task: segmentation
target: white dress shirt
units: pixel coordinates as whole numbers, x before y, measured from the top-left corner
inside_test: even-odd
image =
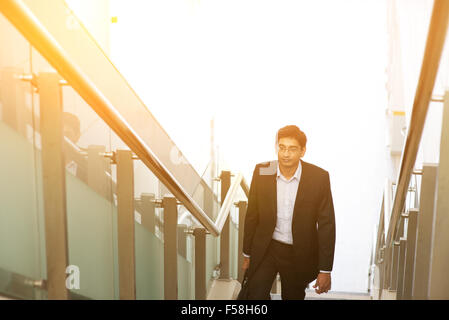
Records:
[[[290,179],[286,179],[281,172],[278,163],[277,170],[277,220],[275,229],[273,235],[273,239],[288,244],[293,244],[292,229],[292,225],[293,211],[301,174],[302,169],[300,161],[294,174]]]
[[[279,163],[277,166],[277,220],[275,229],[272,237],[276,240],[291,245],[293,244],[292,229],[292,223],[294,207],[302,171],[301,161],[299,161],[298,167],[294,174],[290,179],[286,179],[282,174],[279,167]],[[319,270],[323,273],[330,273],[330,271]],[[244,253],[242,254],[246,257],[251,257]]]

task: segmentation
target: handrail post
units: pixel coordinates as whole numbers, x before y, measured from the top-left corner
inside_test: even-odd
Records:
[[[444,98],[441,135],[440,144],[440,154],[438,172],[436,205],[434,215],[432,242],[432,248],[429,278],[429,299],[449,299],[449,278],[446,273],[449,269],[449,249],[448,245],[449,241],[449,199],[448,195],[449,191],[449,91],[446,91]]]
[[[177,202],[176,198],[172,196],[165,196],[162,201],[164,226],[164,298],[167,300],[178,300],[178,286],[177,263],[177,218],[178,220]]]
[[[379,280],[377,284],[378,284],[378,291],[376,297],[375,295],[376,300],[381,300],[382,296],[382,292],[384,288],[384,282],[385,274],[384,276],[385,270],[385,257],[384,259],[385,253],[385,247],[383,247],[379,249],[379,260],[377,260],[378,270]]]
[[[195,239],[195,300],[206,300],[206,230],[203,228],[195,228],[193,232]]]
[[[55,73],[39,73],[37,80],[40,97],[40,121],[42,148],[42,169],[44,204],[45,222],[45,233],[47,264],[47,279],[48,299],[69,299],[69,293],[66,287],[66,269],[68,265],[68,245],[67,222],[65,168],[63,154],[63,130],[61,98],[61,91],[59,83],[60,77]]]
[[[397,296],[397,300],[402,300],[404,288],[404,277],[405,267],[406,247],[407,241],[404,237],[400,239],[399,252],[399,258],[398,275]]]
[[[385,233],[384,216],[385,212],[384,207],[385,195],[384,195],[382,200],[381,213],[380,211],[379,221],[376,240],[376,246],[375,253],[374,262],[376,265],[379,261],[381,247],[385,242]]]
[[[405,217],[401,215],[399,223],[398,230],[393,248],[393,259],[391,289],[392,290],[396,291],[396,297],[401,296],[400,289],[399,285],[402,285],[402,279],[399,279],[402,277],[401,268],[401,259],[400,257],[401,253],[400,240],[404,232]]]
[[[401,254],[403,253],[401,250],[401,239],[404,233],[405,216],[401,215],[399,222],[398,231],[396,234],[396,237],[393,249],[393,261],[392,288],[396,293],[396,299],[398,299],[402,296],[403,276],[404,275],[403,268],[403,263],[401,266]]]
[[[416,249],[416,261],[414,277],[414,284],[413,288],[412,299],[418,299],[420,300],[428,298],[428,292],[431,254],[432,246],[432,233],[434,214],[436,192],[436,188],[438,165],[424,164],[422,172],[422,178],[420,194],[420,213],[418,217],[418,231]]]
[[[120,299],[131,300],[136,299],[136,282],[135,259],[135,247],[134,204],[134,171],[132,153],[130,150],[118,150],[116,155],[117,167],[117,196],[118,218],[117,217],[118,234],[119,289]]]
[[[393,257],[392,261],[391,280],[390,290],[395,291],[397,292],[398,276],[398,272],[400,247],[399,248],[400,243],[395,241],[393,244],[392,257]]]
[[[408,218],[407,239],[405,264],[404,281],[404,287],[402,297],[405,300],[410,300],[412,297],[412,292],[414,275],[415,259],[416,238],[417,230],[418,209],[410,209],[409,212]]]
[[[375,263],[377,265],[379,278],[378,285],[378,292],[375,293],[378,295],[374,296],[379,300],[382,298],[382,294],[384,279],[384,275],[385,267],[384,269],[385,261],[385,234],[384,215],[385,211],[384,209],[385,193],[382,201],[381,212],[379,218],[379,222],[378,229],[376,246]]]
[[[239,201],[237,204],[239,210],[239,214],[238,235],[238,267],[237,265],[238,271],[238,280],[241,284],[243,280],[243,272],[241,267],[243,263],[243,245],[244,227],[244,223],[246,215],[247,205],[247,201]]]
[[[384,250],[383,269],[382,267],[383,280],[381,284],[381,292],[380,296],[383,300],[385,291],[389,291],[391,284],[391,271],[392,251],[392,247],[386,246],[385,246]]]
[[[221,232],[220,241],[220,279],[230,279],[230,256],[229,258],[230,250],[230,232],[229,215],[228,215],[224,224],[223,228]],[[223,205],[225,199],[231,183],[231,171],[222,171],[220,176],[221,184],[221,205]]]

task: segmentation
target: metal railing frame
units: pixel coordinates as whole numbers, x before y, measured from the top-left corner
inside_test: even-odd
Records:
[[[397,181],[397,185],[386,242],[387,246],[391,248],[394,240],[398,221],[403,209],[411,176],[416,159],[428,109],[430,103],[442,53],[446,36],[449,19],[449,2],[444,0],[435,0],[433,8],[420,75],[416,92],[405,144],[402,154],[399,175]]]
[[[413,172],[428,110],[430,102],[444,102],[441,98],[431,97],[434,86],[445,41],[449,19],[449,1],[441,0],[435,0],[433,6],[424,55],[417,87],[409,126],[406,139],[401,158],[400,169],[393,201],[392,201],[388,182],[384,190],[381,213],[377,238],[375,264],[381,265],[380,280],[380,291],[379,298],[382,298],[382,291],[389,288],[391,284],[391,270],[393,266],[392,255],[393,246],[400,236],[399,231],[399,220],[402,216],[412,174],[422,174],[418,172]],[[411,298],[410,288],[400,288],[400,298]],[[404,279],[405,283],[410,279]],[[415,200],[418,194],[415,193]]]
[[[130,148],[169,190],[192,214],[206,229],[210,233],[217,237],[220,233],[214,223],[183,188],[152,151],[116,110],[110,102],[96,87],[82,71],[75,65],[53,37],[22,2],[15,0],[0,1],[0,10],[4,15],[15,27],[58,72],[107,124]]]
[[[116,110],[112,104],[98,89],[80,68],[70,60],[69,56],[27,7],[19,0],[2,0],[0,4],[0,11],[9,21],[51,65],[59,74],[86,102],[124,142],[155,175],[198,221],[203,226],[207,233],[217,237],[222,233],[223,227],[229,216],[231,206],[240,186],[248,198],[249,192],[249,187],[242,175],[238,174],[223,202],[215,224],[209,217],[186,191],[135,131],[131,127],[127,122]],[[126,294],[126,298],[135,298],[135,287],[130,287],[130,292]]]

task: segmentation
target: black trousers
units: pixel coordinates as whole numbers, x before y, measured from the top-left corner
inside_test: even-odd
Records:
[[[293,255],[293,246],[277,241],[273,239],[270,243],[263,259],[252,275],[248,283],[248,298],[251,300],[270,300],[270,293],[274,279],[279,272],[281,280],[281,295],[283,300],[304,300],[305,294],[305,290],[308,284],[301,276],[297,270],[298,269],[294,262]]]

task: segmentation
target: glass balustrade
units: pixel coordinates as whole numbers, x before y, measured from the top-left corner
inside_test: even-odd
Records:
[[[70,59],[79,66],[84,73],[90,78],[92,82],[114,106],[120,115],[158,157],[163,164],[167,168],[183,187],[189,195],[193,195],[198,185],[201,181],[201,177],[192,166],[167,133],[161,126],[110,60],[107,55],[64,1],[44,0],[40,1],[26,0],[24,2],[58,42],[65,51]],[[206,184],[202,184],[202,193],[211,193],[210,188]],[[204,211],[204,201],[197,202]],[[206,198],[197,192],[196,197]]]
[[[1,50],[0,57],[0,201],[0,290],[7,295],[17,296],[30,299],[42,297],[39,291],[34,290],[31,283],[46,276],[43,212],[41,168],[41,160],[39,148],[39,137],[35,135],[34,126],[37,107],[33,97],[33,88],[30,84],[20,80],[18,76],[31,71],[30,45],[3,16],[0,16],[0,44],[14,44],[14,48],[6,50]]]
[[[44,205],[51,197],[44,187],[49,182],[44,178],[41,123],[47,121],[42,115],[42,90],[39,80],[43,73],[57,74],[55,70],[4,17],[0,14],[0,44],[8,43],[11,50],[2,50],[0,54],[0,197],[0,294],[16,298],[33,299],[47,299],[47,250],[52,248],[45,225],[46,217]],[[67,234],[67,264],[79,271],[79,282],[65,282],[71,299],[121,299],[120,276],[118,181],[116,151],[130,149],[100,116],[94,106],[90,106],[68,83],[61,79],[52,93],[61,97],[57,105],[61,112],[61,134]],[[142,139],[203,211],[214,221],[220,209],[220,183],[213,180],[209,165],[200,176],[186,160],[174,143],[108,59],[63,1],[44,1],[23,1],[61,45],[70,57],[92,80],[94,84]],[[132,201],[134,212],[135,299],[165,299],[164,264],[165,241],[164,210],[161,206],[161,198],[171,195],[168,188],[137,158],[132,161],[134,197]],[[192,234],[192,228],[202,226],[183,205],[177,205],[177,265],[178,299],[195,299],[195,238]],[[216,276],[220,259],[220,238],[209,234],[206,238],[205,274],[206,294]],[[237,279],[238,211],[233,205],[230,214],[230,239],[231,278]]]

